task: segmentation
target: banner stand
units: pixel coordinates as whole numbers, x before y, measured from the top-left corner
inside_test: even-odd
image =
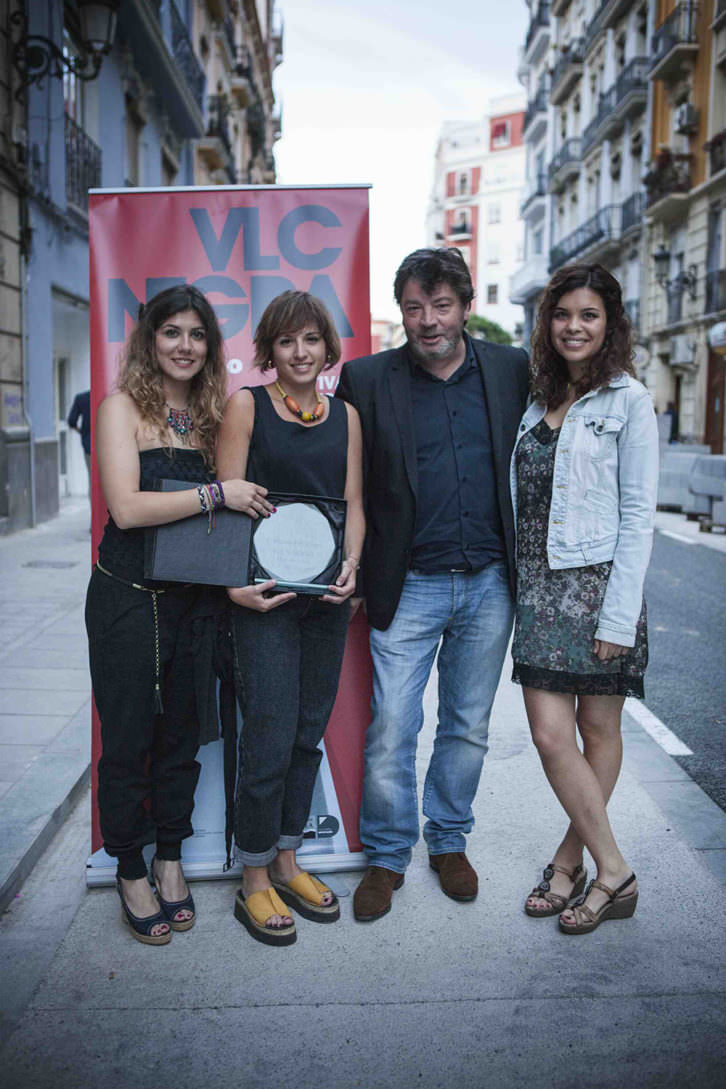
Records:
[[[115,386],[120,351],[136,319],[140,304],[171,284],[192,283],[208,297],[220,320],[227,356],[228,392],[259,384],[264,375],[253,364],[252,334],[266,305],[285,289],[305,290],[322,299],[335,321],[344,353],[339,364],[318,376],[319,392],[333,394],[343,361],[370,353],[368,185],[342,186],[240,186],[144,189],[90,190],[89,203],[91,403],[94,420],[100,402]],[[372,680],[367,621],[361,612],[350,624],[336,703],[325,736],[323,756],[298,861],[317,873],[366,868],[358,827],[362,785],[364,740],[368,723]],[[183,842],[184,871],[189,879],[240,879],[241,863],[225,872],[223,743],[218,741],[201,748],[197,758],[203,767],[195,796],[194,835]],[[115,883],[117,862],[103,851],[98,818],[96,769],[100,751],[100,724],[94,707],[92,749],[92,852],[87,862],[87,883],[91,888]],[[106,512],[94,458],[92,465],[93,562],[103,530]]]

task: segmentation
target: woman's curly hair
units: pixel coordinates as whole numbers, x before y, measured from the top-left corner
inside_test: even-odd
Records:
[[[213,468],[216,437],[226,400],[226,370],[223,338],[214,310],[201,291],[189,285],[178,285],[162,291],[140,307],[138,321],[126,344],[118,380],[118,388],[130,395],[137,406],[144,421],[157,430],[163,446],[172,448],[167,425],[167,409],[163,383],[163,374],[155,357],[155,335],[159,328],[174,314],[187,310],[195,310],[205,330],[207,345],[207,359],[202,370],[191,380],[188,405],[194,424],[194,436],[208,466]]]
[[[552,410],[566,401],[568,383],[570,379],[567,363],[554,347],[551,334],[552,316],[562,296],[580,288],[588,288],[599,296],[604,306],[606,315],[606,330],[602,347],[588,362],[587,370],[574,388],[578,397],[593,389],[603,388],[617,375],[624,373],[634,376],[631,324],[623,305],[619,282],[600,264],[575,264],[560,268],[553,276],[545,290],[538,309],[536,325],[531,339],[530,362],[530,381],[532,397]]]

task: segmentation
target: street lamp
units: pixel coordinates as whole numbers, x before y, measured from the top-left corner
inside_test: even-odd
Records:
[[[115,37],[117,13],[121,0],[77,0],[76,4],[80,26],[81,56],[69,56],[53,40],[41,35],[28,35],[27,30],[27,19],[23,10],[16,10],[10,15],[9,22],[13,28],[19,28],[19,35],[13,46],[13,64],[20,77],[20,84],[15,96],[19,101],[24,89],[48,76],[62,79],[66,71],[73,73],[78,79],[89,81],[97,78],[105,55],[110,52]]]
[[[670,265],[671,255],[670,251],[665,244],[661,243],[656,252],[652,255],[655,265],[655,277],[658,284],[668,292],[673,285],[681,291],[686,290],[691,298],[695,300],[697,293],[697,266],[693,264],[689,265],[686,271],[682,271],[671,281],[668,276]]]

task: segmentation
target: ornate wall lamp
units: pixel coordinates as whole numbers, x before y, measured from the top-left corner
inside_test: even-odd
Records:
[[[56,43],[47,37],[27,33],[28,25],[24,10],[16,10],[8,18],[13,35],[13,64],[20,77],[20,84],[15,96],[19,101],[24,89],[48,76],[62,79],[66,72],[71,72],[79,79],[86,81],[95,79],[99,74],[103,59],[111,50],[115,36],[117,13],[122,0],[76,0],[80,30],[81,55],[72,56],[60,49]]]
[[[693,264],[689,265],[686,271],[681,271],[672,281],[668,276],[670,266],[671,252],[662,242],[657,251],[652,255],[655,265],[655,277],[658,284],[668,292],[673,287],[687,291],[691,299],[695,300],[697,295],[697,266]]]

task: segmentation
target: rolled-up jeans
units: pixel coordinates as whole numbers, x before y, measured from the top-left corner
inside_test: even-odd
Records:
[[[424,837],[431,855],[465,850],[465,836],[474,826],[472,806],[487,749],[489,718],[511,631],[514,608],[504,562],[496,562],[475,573],[407,574],[393,622],[386,631],[371,630],[370,641],[374,672],[371,722],[366,735],[365,764],[361,818],[361,839],[370,864],[404,873],[419,835],[418,805],[415,766],[417,737],[423,723],[423,694],[438,649],[438,725],[423,792]]]
[[[265,866],[273,860],[279,850],[300,848],[322,753],[319,746],[335,702],[348,625],[349,604],[331,605],[311,596],[301,596],[266,613],[236,606],[232,614],[237,691],[243,718],[239,744],[239,760],[234,825],[238,856],[245,866]]]

